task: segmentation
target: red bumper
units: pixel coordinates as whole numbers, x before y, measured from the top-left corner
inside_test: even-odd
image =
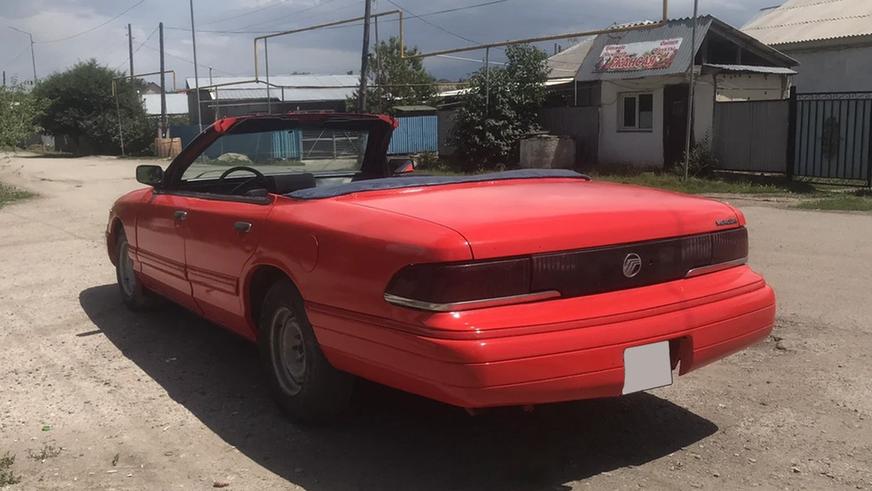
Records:
[[[700,277],[607,294],[455,313],[436,314],[398,310],[398,321],[367,316],[311,303],[306,308],[326,356],[336,367],[374,381],[454,405],[468,408],[534,404],[621,395],[624,381],[623,352],[628,347],[669,340],[673,365],[683,374],[724,357],[767,337],[773,326],[776,302],[771,288],[748,267],[739,267]]]

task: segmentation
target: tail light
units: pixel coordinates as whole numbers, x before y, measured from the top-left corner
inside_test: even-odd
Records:
[[[706,264],[691,268],[686,273],[685,277],[692,277],[714,272],[747,263],[749,250],[748,243],[748,235],[746,227],[739,228],[711,234],[702,237],[710,237],[710,243],[711,253],[709,261]]]
[[[391,280],[384,295],[387,301],[394,304],[431,311],[456,311],[535,301],[559,297],[575,297],[644,286],[710,273],[746,263],[748,253],[748,236],[745,227],[715,233],[590,249],[499,260],[452,263],[410,265],[400,270]],[[630,277],[622,271],[622,265],[630,255],[643,262],[640,271]]]
[[[388,286],[384,297],[390,302],[401,305],[435,311],[451,311],[462,310],[544,299],[558,296],[559,292],[531,292],[531,257],[479,262],[411,265],[404,268],[395,275]]]

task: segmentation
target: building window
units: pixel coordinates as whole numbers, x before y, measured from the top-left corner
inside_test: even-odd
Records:
[[[619,94],[619,130],[628,131],[651,131],[653,127],[653,94],[649,93],[640,93],[626,94]]]

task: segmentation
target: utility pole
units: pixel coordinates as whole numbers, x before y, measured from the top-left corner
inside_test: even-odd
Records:
[[[690,70],[689,91],[687,109],[688,110],[687,121],[684,166],[684,179],[685,181],[689,178],[690,150],[692,142],[692,132],[695,90],[695,81],[696,40],[698,13],[698,0],[694,0],[694,5],[692,21],[691,42],[691,51]],[[664,12],[666,8],[666,4],[664,1]]]
[[[30,48],[32,61],[33,75],[34,87],[38,82],[35,59],[34,44],[32,33],[15,28],[16,27],[9,26],[9,28],[15,31],[25,34],[29,35],[30,44]]]
[[[159,22],[159,29],[160,65],[161,106],[161,115],[159,135],[160,138],[167,138],[167,116],[166,99],[165,76],[164,38],[164,32],[163,23]]]
[[[132,29],[130,22],[127,27],[128,33],[129,54],[129,58],[130,72],[129,70],[131,84],[132,82],[133,84],[134,76],[133,47]]]
[[[364,28],[363,35],[360,81],[360,87],[358,97],[358,112],[365,112],[367,105],[367,80],[369,56],[369,43],[370,33],[371,11],[371,6],[372,0],[365,0]]]
[[[203,128],[201,106],[199,86],[197,60],[196,41],[195,28],[193,4],[193,0],[189,0],[192,40],[195,85],[197,108],[197,119],[200,132],[202,132]]]

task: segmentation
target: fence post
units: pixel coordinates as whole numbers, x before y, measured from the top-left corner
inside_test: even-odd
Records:
[[[867,153],[867,187],[872,188],[872,111],[870,111],[869,128],[868,127],[869,137],[869,149]]]
[[[795,161],[796,155],[796,134],[797,98],[797,90],[796,86],[791,86],[790,90],[788,112],[788,130],[786,156],[786,175],[788,180],[792,180],[794,176]]]

